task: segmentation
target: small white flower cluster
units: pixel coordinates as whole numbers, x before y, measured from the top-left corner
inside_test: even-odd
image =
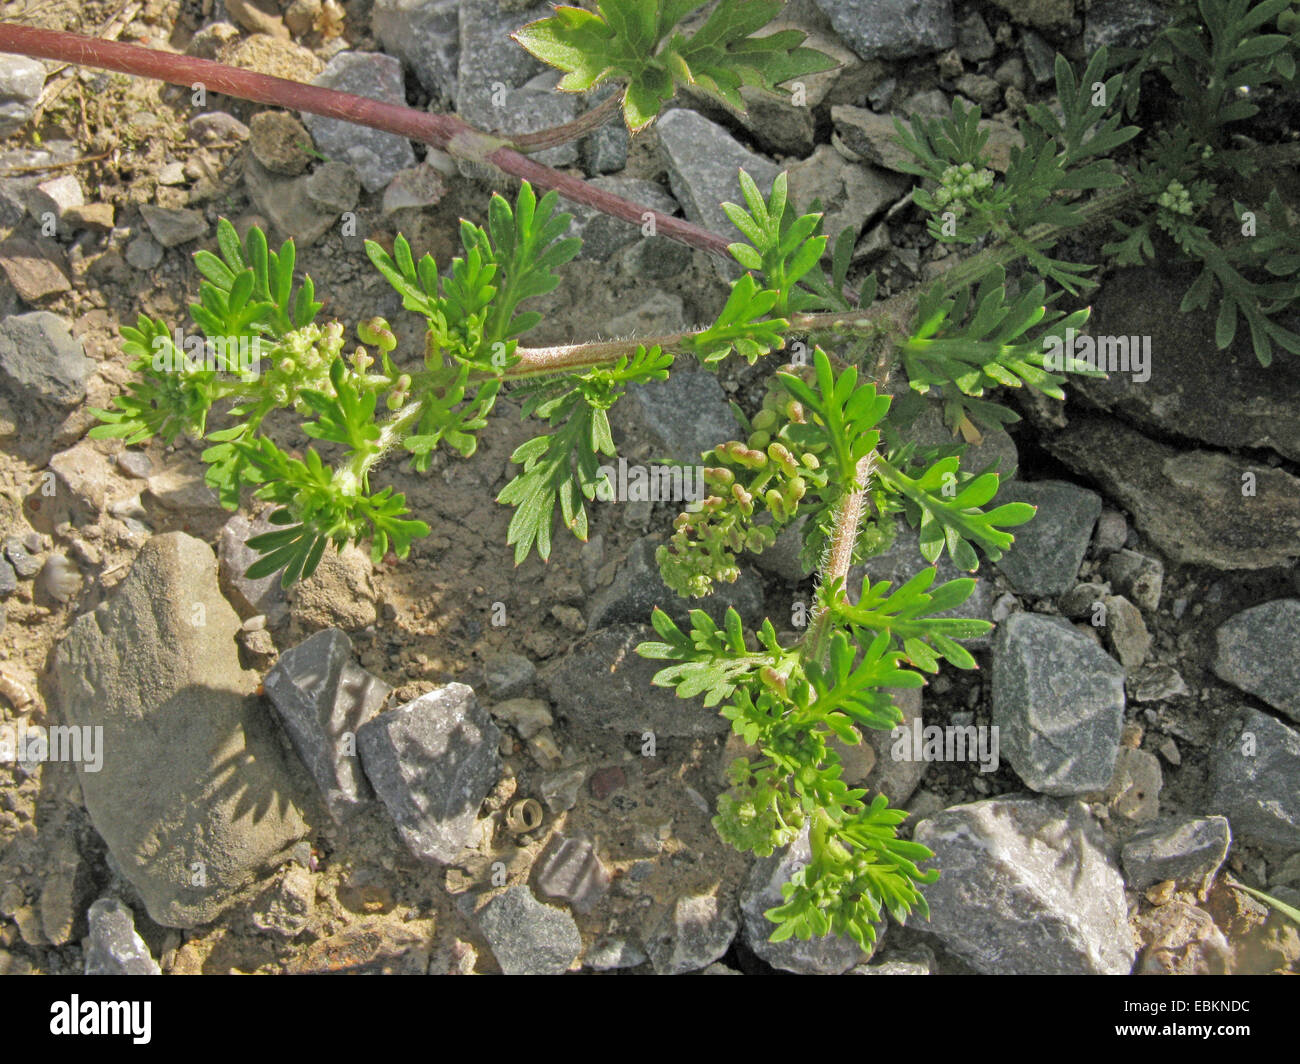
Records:
[[[951,165],[944,170],[941,184],[934,194],[934,200],[939,206],[952,212],[955,216],[960,217],[965,213],[967,201],[974,197],[978,192],[991,188],[995,176],[991,169],[985,168],[977,170],[970,162],[959,165]]]

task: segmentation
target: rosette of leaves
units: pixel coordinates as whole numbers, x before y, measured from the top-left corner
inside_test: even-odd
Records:
[[[721,0],[703,22],[688,30],[682,22],[706,6],[708,0],[599,0],[594,11],[567,5],[557,6],[553,15],[524,26],[513,37],[536,58],[565,72],[558,89],[568,92],[585,92],[609,80],[623,84],[623,117],[629,129],[636,133],[654,120],[680,87],[690,85],[739,109],[746,109],[740,88],[747,85],[770,91],[795,78],[833,68],[837,64],[829,56],[802,45],[806,34],[793,28],[756,36],[784,7],[782,0]]]

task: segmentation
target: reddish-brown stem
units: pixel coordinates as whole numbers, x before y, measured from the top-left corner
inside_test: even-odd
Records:
[[[666,215],[594,187],[579,178],[543,165],[508,146],[505,140],[479,131],[452,114],[436,114],[245,70],[212,61],[58,31],[0,22],[0,52],[100,68],[190,87],[200,83],[206,90],[253,102],[321,115],[370,127],[425,142],[465,161],[492,164],[508,174],[604,213],[639,226],[652,214],[658,234],[725,258],[729,241],[689,222]]]

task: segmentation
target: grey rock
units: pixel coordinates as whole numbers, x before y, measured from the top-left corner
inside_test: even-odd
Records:
[[[1159,797],[1163,784],[1163,777],[1159,759],[1148,751],[1122,746],[1117,754],[1113,777],[1106,791],[1106,800],[1115,815],[1127,820],[1140,823],[1153,820],[1159,815]]]
[[[851,105],[838,105],[830,108],[835,134],[832,144],[852,161],[863,160],[873,165],[903,174],[902,166],[911,162],[911,155],[894,141],[896,133],[892,116]]]
[[[492,716],[504,721],[512,727],[526,741],[554,723],[547,703],[540,699],[532,698],[512,698],[492,706],[491,711]]]
[[[1300,849],[1300,732],[1253,708],[1243,707],[1224,725],[1211,749],[1211,808],[1227,816],[1235,836],[1291,850]]]
[[[1170,14],[1158,4],[1142,0],[1095,0],[1089,5],[1084,24],[1084,49],[1088,55],[1103,47],[1113,47],[1117,45],[1136,48],[1146,46],[1157,31],[1169,23]]]
[[[538,791],[548,808],[554,813],[560,813],[571,809],[576,805],[581,788],[586,778],[586,771],[581,765],[560,769],[542,776],[538,780]]]
[[[7,536],[4,541],[4,553],[18,577],[25,580],[35,578],[41,570],[42,561],[32,553],[20,538],[16,536]]]
[[[350,639],[339,629],[327,629],[283,653],[265,678],[263,687],[295,749],[320,788],[332,816],[338,821],[372,798],[358,760],[356,735],[360,727],[380,712],[392,688],[355,663]]]
[[[689,624],[689,611],[703,608],[717,623],[722,623],[727,609],[735,608],[747,625],[756,624],[763,614],[764,606],[761,580],[744,569],[735,583],[719,585],[713,594],[701,600],[683,599],[664,585],[656,559],[657,537],[648,535],[637,540],[610,584],[593,595],[587,617],[588,630],[593,630],[623,623],[646,623],[656,607],[663,609],[680,626]]]
[[[957,40],[951,0],[813,0],[829,19],[834,29],[862,59],[903,58],[951,48]]]
[[[415,157],[409,141],[403,137],[334,119],[303,113],[302,117],[320,152],[335,160],[347,162],[354,168],[367,191],[374,192],[386,185],[399,171],[415,165]],[[396,58],[382,54],[345,51],[333,57],[322,72],[313,80],[313,84],[404,106],[405,95],[401,62]]]
[[[746,559],[759,569],[789,584],[800,584],[814,569],[805,566],[801,559],[803,548],[803,534],[807,519],[805,515],[799,517],[790,525],[780,531],[773,544],[757,555],[746,552]]]
[[[898,519],[892,544],[884,551],[851,568],[846,586],[850,601],[856,604],[860,596],[863,577],[868,575],[874,583],[888,579],[895,590],[929,566],[920,552],[919,535],[904,519]],[[967,599],[953,608],[935,615],[945,617],[991,620],[992,588],[987,574],[972,574],[956,569],[946,551],[937,562],[937,571],[931,590],[949,581],[964,578],[975,578],[975,588]],[[961,641],[968,648],[983,649],[991,645],[990,633]]]
[[[701,464],[703,454],[724,442],[737,438],[741,429],[716,377],[706,371],[682,368],[664,380],[631,385],[628,389],[625,418],[655,447],[655,455],[675,462]]]
[[[146,204],[141,206],[141,214],[157,242],[164,248],[171,248],[197,239],[205,234],[208,228],[206,220],[200,212],[178,208],[162,208]]]
[[[956,26],[957,49],[962,59],[973,63],[992,58],[996,53],[996,45],[985,21],[978,11],[973,11]]]
[[[253,158],[248,158],[245,165],[244,180],[249,196],[258,210],[281,236],[293,238],[300,246],[310,246],[323,237],[337,222],[338,214],[324,207],[308,193],[314,175],[287,177],[270,172]]]
[[[480,926],[503,972],[508,975],[558,975],[566,972],[580,954],[582,946],[581,936],[571,916],[562,910],[538,901],[527,887],[513,886],[488,902],[477,914]]]
[[[1164,567],[1160,560],[1129,550],[1117,550],[1107,558],[1104,568],[1107,578],[1116,591],[1126,596],[1145,611],[1154,612],[1158,607],[1163,587]]]
[[[622,121],[611,121],[582,140],[580,147],[583,167],[590,177],[616,173],[626,168],[630,138],[627,128]],[[613,86],[606,85],[598,88],[589,95],[588,108],[595,107],[616,90]]]
[[[1216,653],[1212,668],[1220,678],[1247,692],[1257,696],[1295,721],[1300,722],[1300,599],[1278,599],[1242,611],[1220,626],[1215,633]]]
[[[330,161],[317,166],[302,184],[302,189],[313,203],[323,211],[338,215],[355,208],[360,194],[360,180],[353,168],[345,163]]]
[[[357,739],[365,774],[396,823],[400,835],[417,857],[444,864],[454,859],[469,839],[480,805],[499,778],[501,768],[498,750],[500,732],[477,702],[472,688],[453,682],[372,719],[358,728]]]
[[[0,559],[0,595],[7,595],[12,593],[17,590],[18,584],[16,573],[11,564],[6,560]]]
[[[1092,618],[1098,617],[1097,625],[1103,624],[1105,606],[1104,601],[1109,595],[1110,589],[1108,583],[1084,582],[1077,585],[1058,599],[1057,605],[1063,615],[1072,619],[1086,618],[1092,624]]]
[[[1183,696],[1189,693],[1187,686],[1181,675],[1172,666],[1150,666],[1139,672],[1134,680],[1132,697],[1137,702],[1155,702]]]
[[[1224,570],[1257,569],[1285,565],[1300,554],[1300,480],[1286,471],[1217,452],[1174,448],[1145,436],[1117,420],[1072,415],[1069,426],[1044,440],[1049,450],[1079,472],[1091,477],[1132,515],[1135,524],[1165,557],[1177,564],[1205,565]]]
[[[1158,268],[1119,271],[1098,293],[1090,329],[1100,336],[1140,333],[1150,337],[1149,380],[1137,381],[1132,373],[1112,373],[1105,379],[1078,379],[1074,386],[1094,402],[1114,412],[1140,429],[1146,426],[1227,450],[1270,448],[1293,460],[1300,460],[1300,366],[1290,359],[1276,357],[1270,366],[1261,366],[1254,354],[1248,330],[1243,329],[1225,351],[1215,350],[1213,312],[1204,310],[1180,313],[1181,298],[1197,274],[1195,269],[1170,269],[1163,265]]]
[[[648,958],[638,944],[629,938],[617,935],[607,935],[598,939],[586,953],[583,959],[584,966],[599,971],[631,968],[646,962]]]
[[[832,146],[823,144],[817,147],[809,158],[790,167],[788,181],[790,197],[800,212],[808,211],[814,199],[819,200],[824,217],[823,230],[833,243],[844,228],[852,229],[855,239],[874,218],[906,193],[908,185],[901,177],[882,169],[849,163]]]
[[[1222,816],[1203,817],[1161,820],[1145,827],[1132,836],[1122,849],[1122,860],[1128,884],[1132,889],[1140,891],[1156,883],[1165,881],[1194,882],[1203,897],[1226,857],[1231,844],[1231,832],[1228,820]]]
[[[104,897],[92,903],[88,915],[89,933],[83,943],[84,975],[161,975],[161,969],[151,955],[147,946],[135,930],[134,913],[116,897]]]
[[[1101,510],[1101,499],[1093,492],[1061,481],[1024,482],[1018,480],[999,490],[996,503],[1027,502],[1039,508],[1031,522],[1015,527],[1015,543],[996,564],[1020,594],[1042,597],[1062,594],[1074,586],[1080,566],[1091,539],[1093,528]]]
[[[929,923],[916,925],[938,936],[948,948],[985,974],[1129,974],[1134,960],[1122,879],[1099,826],[1081,803],[1017,795],[953,807],[918,825],[914,839],[935,852],[934,866],[940,868],[940,879],[924,891],[932,913]]]
[[[641,227],[602,213],[580,204],[565,203],[564,210],[573,216],[566,237],[581,237],[584,242],[579,254],[579,261],[606,261],[622,250],[644,239]],[[612,193],[668,215],[674,214],[678,208],[677,202],[656,183],[642,179],[618,177],[598,177],[589,182],[593,187]]]
[[[250,921],[256,929],[287,939],[294,939],[309,927],[315,898],[315,886],[309,870],[296,863],[291,863],[271,886],[261,894],[250,915]]]
[[[385,215],[413,208],[419,210],[436,205],[446,193],[446,184],[439,170],[426,162],[399,172],[384,190],[381,209]]]
[[[674,975],[700,970],[720,959],[728,950],[739,929],[734,899],[713,892],[680,896],[669,907],[656,910],[648,920],[643,939],[645,950],[657,974]]]
[[[861,965],[851,970],[849,974],[865,976],[870,975],[900,975],[905,976],[932,975],[932,970],[927,964],[919,962],[890,960],[874,965]]]
[[[1102,790],[1110,783],[1119,747],[1125,703],[1123,669],[1091,640],[1063,620],[1040,614],[1016,613],[1001,625],[994,640],[992,675],[992,720],[1000,730],[1001,751],[1028,787],[1045,794],[1068,795]]]
[[[16,403],[25,404],[38,400],[65,408],[75,405],[84,398],[86,381],[96,364],[85,356],[81,342],[74,337],[61,317],[46,310],[8,316],[0,322],[0,386]]]
[[[685,308],[680,296],[657,289],[650,289],[642,294],[631,309],[604,322],[601,334],[605,336],[622,337],[647,337],[683,328]],[[632,247],[631,251],[658,243],[665,238],[655,237],[640,242]]]
[[[530,659],[518,654],[507,652],[499,652],[488,657],[485,662],[485,675],[489,696],[495,700],[504,700],[514,698],[529,691],[537,674],[537,668]]]
[[[1093,539],[1093,550],[1096,555],[1108,555],[1123,548],[1128,536],[1127,521],[1123,514],[1117,511],[1104,508],[1099,516]]]
[[[148,234],[142,233],[130,241],[126,249],[125,258],[127,262],[132,268],[144,272],[154,269],[161,263],[164,251],[161,245]]]
[[[656,125],[663,160],[667,168],[673,194],[691,220],[719,234],[735,233],[734,227],[719,204],[726,202],[745,204],[737,176],[743,168],[767,196],[779,171],[776,165],[739,144],[726,129],[693,111],[677,108],[662,116]]]
[[[458,73],[455,98],[457,111],[466,121],[483,129],[490,130],[499,125],[505,93],[524,84],[547,68],[509,36],[525,24],[552,15],[550,3],[527,4],[508,0],[461,0],[459,22],[460,31]]]
[[[660,281],[677,278],[690,269],[695,253],[690,247],[662,235],[638,239],[619,256],[620,266],[625,275],[643,278],[647,281]]]
[[[36,221],[41,222],[48,213],[61,223],[68,212],[84,206],[85,202],[80,183],[74,175],[66,174],[60,177],[41,182],[28,196],[28,211]]]
[[[869,958],[851,938],[841,935],[829,935],[803,940],[793,937],[777,943],[769,941],[776,927],[763,915],[765,911],[783,903],[782,885],[799,869],[812,860],[806,824],[795,841],[768,857],[757,859],[750,868],[739,895],[743,940],[761,960],[784,971],[813,975],[838,975]],[[878,933],[884,930],[883,920],[877,928]]]
[[[1054,66],[1055,50],[1040,36],[1031,30],[1026,30],[1021,35],[1022,50],[1031,75],[1036,83],[1040,85],[1054,81]]]
[[[600,860],[591,841],[583,837],[567,837],[557,832],[538,859],[537,886],[546,895],[563,900],[576,912],[584,914],[591,912],[609,890],[610,875]]]
[[[287,600],[277,574],[251,580],[244,574],[261,555],[246,544],[249,539],[273,531],[278,527],[261,518],[251,520],[238,513],[224,525],[218,537],[218,555],[220,584],[223,592],[242,618],[265,614],[270,625],[277,626],[288,614]]]
[[[558,713],[580,728],[589,727],[639,735],[649,730],[659,737],[720,735],[729,729],[729,722],[714,711],[677,698],[674,690],[653,686],[650,682],[662,663],[640,657],[634,650],[639,643],[659,637],[649,625],[621,625],[599,630],[580,639],[565,657],[544,669],[541,678]]]
[[[376,0],[370,16],[372,30],[382,43],[385,51],[400,58],[413,72],[426,90],[445,99],[456,99],[460,49],[459,13],[460,0]]]
[[[1061,30],[1069,26],[1074,13],[1074,0],[992,0],[996,5],[1011,15],[1017,23],[1026,24],[1042,29],[1052,29]]]
[[[156,923],[191,928],[216,918],[234,899],[237,892],[305,833],[306,827],[293,799],[294,787],[266,710],[255,693],[259,677],[239,667],[235,639],[239,619],[220,594],[213,551],[203,543],[180,532],[153,537],[138,554],[130,572],[104,603],[78,618],[54,655],[53,684],[66,723],[80,727],[103,727],[100,771],[84,763],[77,766],[87,811],[125,877],[136,887]]]
[[[20,129],[31,117],[42,92],[46,76],[45,66],[37,60],[25,56],[2,54],[0,58],[0,137],[6,137]]]
[[[1145,661],[1152,644],[1152,638],[1137,607],[1122,596],[1108,596],[1102,601],[1105,608],[1107,640],[1119,661],[1127,669],[1135,668]]]

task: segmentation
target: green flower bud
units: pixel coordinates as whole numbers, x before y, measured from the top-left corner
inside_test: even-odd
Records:
[[[747,442],[750,448],[760,450],[766,448],[770,440],[770,434],[765,431],[757,431],[750,436]]]

